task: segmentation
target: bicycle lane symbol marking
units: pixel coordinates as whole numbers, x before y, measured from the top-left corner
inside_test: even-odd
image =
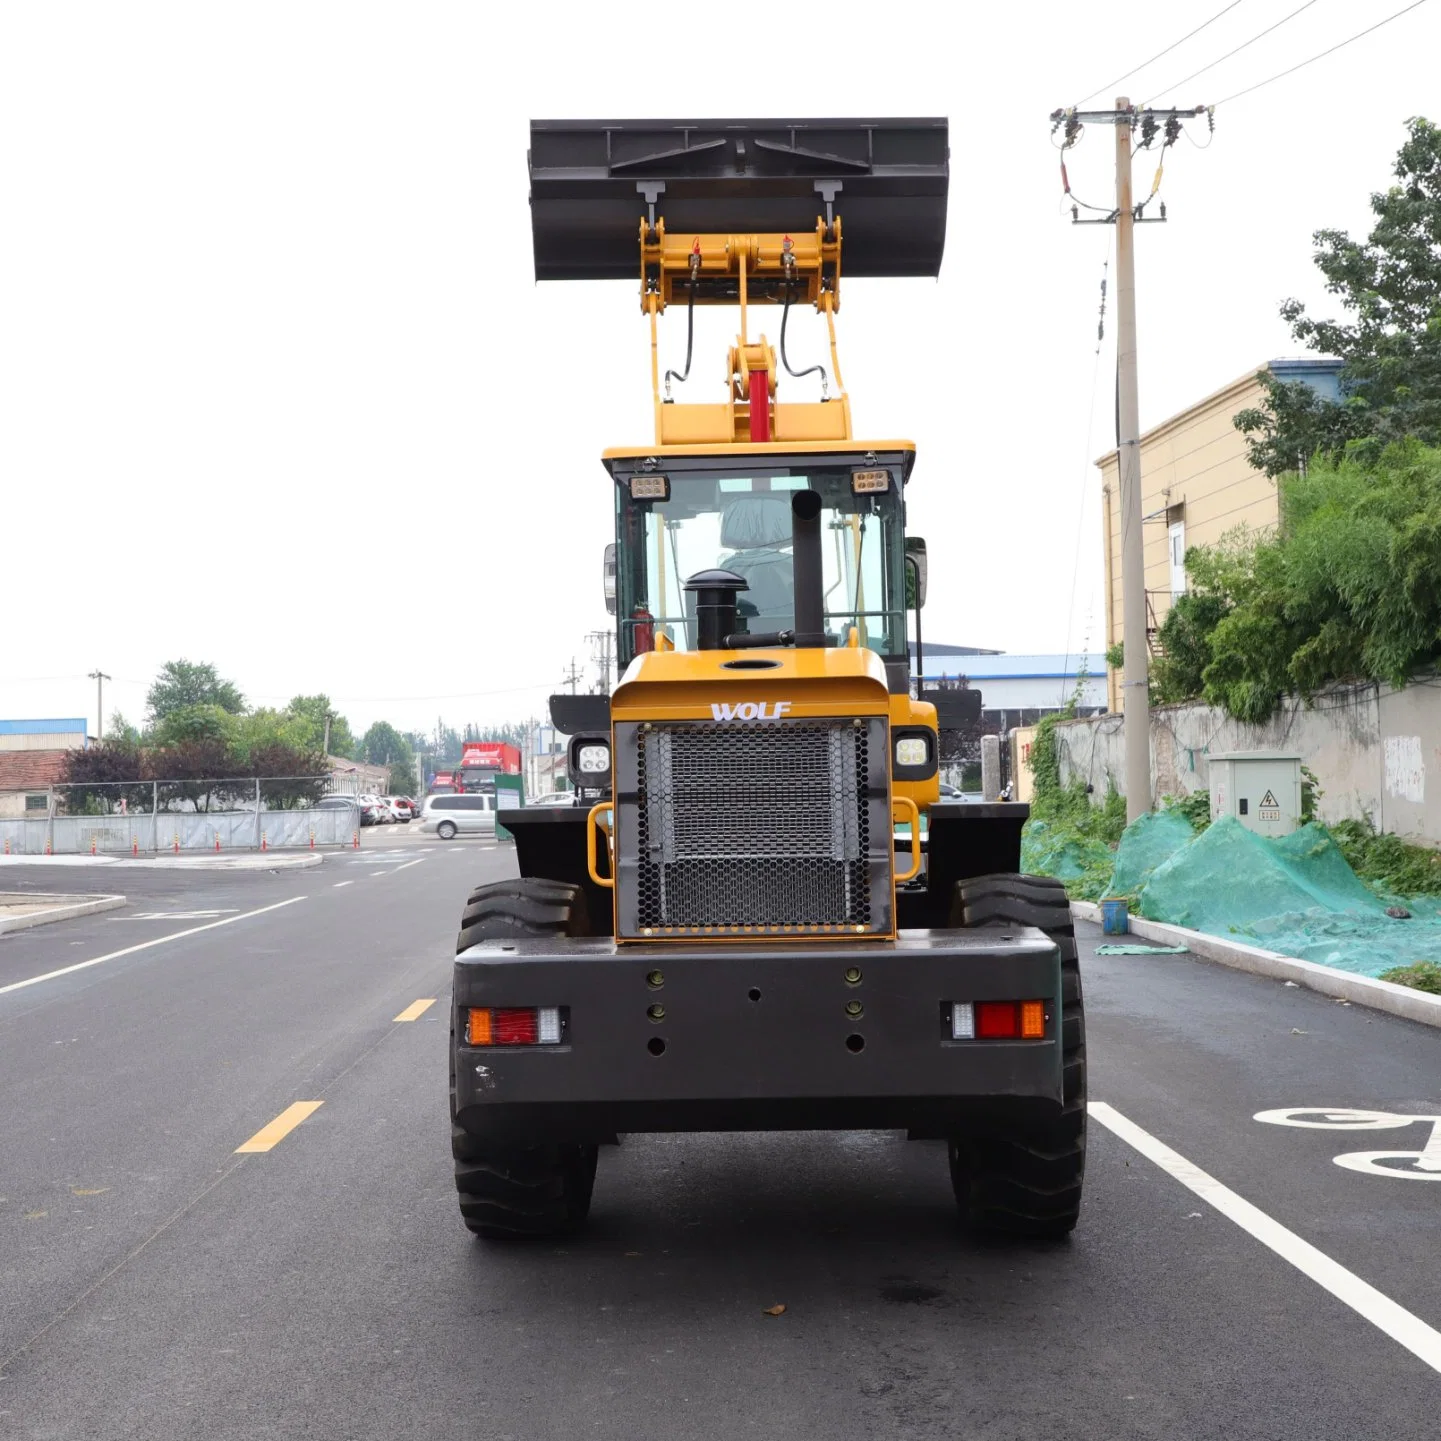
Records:
[[[1441,1181],[1441,1115],[1418,1115],[1345,1108],[1285,1108],[1258,1112],[1253,1119],[1259,1122],[1300,1128],[1350,1132],[1361,1131],[1393,1130],[1418,1125],[1431,1126],[1429,1137],[1421,1149],[1408,1151],[1361,1151],[1344,1153],[1333,1157],[1335,1165],[1364,1174]]]

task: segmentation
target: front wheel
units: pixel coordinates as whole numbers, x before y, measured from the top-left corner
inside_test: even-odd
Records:
[[[452,822],[448,820],[440,823],[437,827],[436,835],[441,839],[448,841],[453,839],[457,833],[457,826]]]
[[[1083,1186],[1086,1137],[1086,1066],[1083,1001],[1078,956],[1068,898],[1061,882],[1045,877],[1004,874],[958,882],[951,925],[970,928],[992,925],[1031,926],[1041,929],[1059,948],[1061,964],[1063,1106],[1058,1114],[1030,1125],[950,1138],[950,1170],[957,1203],[967,1224],[977,1230],[1038,1238],[1060,1238],[1070,1233],[1078,1222]]]

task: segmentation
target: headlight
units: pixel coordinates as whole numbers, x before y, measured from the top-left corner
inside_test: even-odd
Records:
[[[895,746],[895,762],[898,767],[913,767],[926,765],[928,757],[928,746],[925,737],[910,736],[898,739]]]
[[[609,746],[602,744],[590,744],[579,747],[577,761],[579,772],[586,774],[602,774],[610,770],[610,755]]]

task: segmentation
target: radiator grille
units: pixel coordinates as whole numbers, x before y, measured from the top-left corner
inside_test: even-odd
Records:
[[[872,740],[867,722],[826,719],[813,721],[653,725],[635,730],[637,781],[637,922],[643,930],[704,927],[728,930],[870,929],[873,921],[868,778]]]

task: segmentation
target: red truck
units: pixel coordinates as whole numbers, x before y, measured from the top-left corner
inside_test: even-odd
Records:
[[[451,783],[455,790],[470,793],[494,790],[495,776],[500,775],[517,775],[521,773],[522,759],[519,749],[503,742],[478,741],[463,743],[461,765],[453,771]]]

